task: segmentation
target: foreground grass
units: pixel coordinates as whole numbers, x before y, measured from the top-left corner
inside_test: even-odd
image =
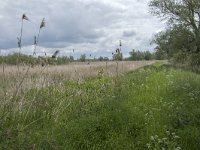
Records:
[[[73,81],[67,81],[61,84],[53,85],[49,87],[32,89],[20,96],[4,100],[0,108],[0,149],[159,149],[163,148],[170,149],[199,149],[200,143],[200,75],[187,71],[180,70],[164,65],[152,65],[124,75],[112,78],[106,77],[101,73],[96,77],[89,79],[83,82]]]

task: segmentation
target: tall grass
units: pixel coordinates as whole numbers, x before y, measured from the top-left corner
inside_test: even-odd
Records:
[[[195,150],[199,148],[200,134],[199,118],[200,114],[199,108],[200,104],[200,75],[194,73],[173,68],[169,66],[156,64],[156,65],[145,67],[129,73],[115,77],[109,77],[100,72],[97,76],[85,80],[63,81],[40,88],[33,88],[23,93],[14,99],[8,96],[0,107],[0,149],[188,149]],[[22,98],[25,103],[20,103]]]
[[[19,79],[20,75],[19,68],[21,61],[20,59],[21,55],[20,57],[21,53],[22,45],[23,29],[24,25],[24,20],[29,21],[29,18],[25,15],[27,14],[23,14],[21,20],[21,26],[20,35],[21,36],[17,37],[18,42],[18,46],[19,50],[17,60],[17,66],[18,70],[17,79]],[[18,82],[20,82],[19,80]]]
[[[43,18],[40,25],[37,37],[35,35],[34,38],[34,47],[33,56],[37,54],[36,53],[37,46],[39,42],[40,35],[41,29],[45,27],[46,25],[45,18]]]
[[[23,83],[28,75],[29,72],[32,65],[34,65],[30,62],[29,61],[29,65],[25,71],[25,72],[24,76],[20,71],[20,66],[21,60],[20,62],[21,55],[20,57],[21,53],[22,44],[23,28],[24,20],[30,21],[29,20],[29,19],[24,13],[22,16],[22,22],[20,36],[18,39],[18,43],[19,51],[17,59],[17,69],[18,67],[17,75],[17,79],[16,77],[17,81],[15,87],[15,92],[14,90],[13,96],[14,98],[18,97],[19,92],[22,88]],[[37,40],[34,36],[34,49],[33,56],[36,50],[36,47],[39,41],[40,30],[44,27],[45,27],[45,19],[43,18],[42,22],[41,22],[39,30],[38,36]],[[28,59],[28,61],[35,60],[33,59]],[[21,99],[21,103],[23,103],[23,99]]]

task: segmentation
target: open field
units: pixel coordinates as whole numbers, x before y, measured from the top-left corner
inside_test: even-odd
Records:
[[[119,61],[117,62],[113,61],[110,61],[106,62],[74,62],[67,65],[49,66],[42,67],[40,66],[35,66],[30,68],[29,70],[29,74],[33,74],[40,75],[41,73],[50,74],[60,74],[65,75],[66,79],[75,79],[88,77],[97,75],[99,71],[103,69],[105,74],[106,73],[112,76],[118,74],[116,73],[121,73],[129,71],[134,70],[143,66],[148,65],[155,63],[155,61]],[[4,75],[7,76],[14,76],[17,74],[18,70],[17,66],[12,66],[8,65],[4,66],[4,70],[2,65],[0,65],[0,75],[6,74]],[[28,66],[20,66],[19,70],[22,75],[27,71]]]
[[[182,149],[191,150],[198,150],[200,146],[200,124],[199,120],[200,112],[200,75],[192,72],[175,68],[169,65],[162,65],[156,62],[156,64],[140,68],[134,71],[134,67],[126,73],[113,76],[114,72],[111,76],[106,75],[105,71],[99,73],[99,65],[93,64],[93,67],[97,67],[97,75],[92,77],[78,80],[68,80],[62,76],[58,79],[50,78],[57,81],[53,81],[47,86],[36,87],[31,85],[29,89],[20,91],[18,95],[12,96],[12,92],[8,93],[3,92],[0,108],[0,149],[53,149],[57,150],[64,149],[95,149],[99,150],[104,149],[123,149],[127,150],[132,149],[144,149],[157,150],[161,149],[178,150]],[[79,64],[73,64],[72,68],[77,69]],[[60,72],[66,72],[62,69],[67,66],[60,66]],[[55,69],[55,66],[48,67],[49,71]],[[86,68],[87,64],[81,64]],[[35,67],[32,71],[39,68]],[[56,73],[60,74],[57,69]]]
[[[3,89],[10,93],[17,90],[21,90],[22,92],[25,90],[33,88],[39,88],[47,86],[53,84],[58,84],[66,80],[77,80],[81,81],[87,78],[97,76],[99,73],[104,75],[113,76],[133,70],[134,70],[143,66],[148,65],[155,63],[155,61],[134,61],[114,62],[110,61],[108,62],[89,62],[91,63],[85,62],[77,62],[71,63],[67,65],[49,66],[36,66],[32,67],[28,66],[19,66],[19,68],[16,66],[5,65],[5,66],[1,65],[0,68],[0,83],[1,83],[0,87],[2,87],[0,90],[1,94]]]

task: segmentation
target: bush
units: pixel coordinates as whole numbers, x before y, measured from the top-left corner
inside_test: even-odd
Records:
[[[174,55],[173,60],[172,58],[173,63],[177,63],[182,64],[186,63],[187,59],[187,53],[186,53],[179,51],[178,53]]]
[[[195,67],[199,67],[200,65],[200,54],[198,53],[193,53],[189,55],[188,58],[188,62],[190,66]]]

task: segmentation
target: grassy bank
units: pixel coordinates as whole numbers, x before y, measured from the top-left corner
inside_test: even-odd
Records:
[[[47,87],[41,88],[34,88],[18,96],[2,100],[2,105],[0,107],[0,149],[159,149],[163,148],[174,149],[198,149],[200,145],[200,75],[187,71],[177,69],[164,65],[156,65],[145,67],[133,72],[130,72],[122,76],[114,77],[106,77],[100,72],[98,76],[84,81],[67,81]]]

